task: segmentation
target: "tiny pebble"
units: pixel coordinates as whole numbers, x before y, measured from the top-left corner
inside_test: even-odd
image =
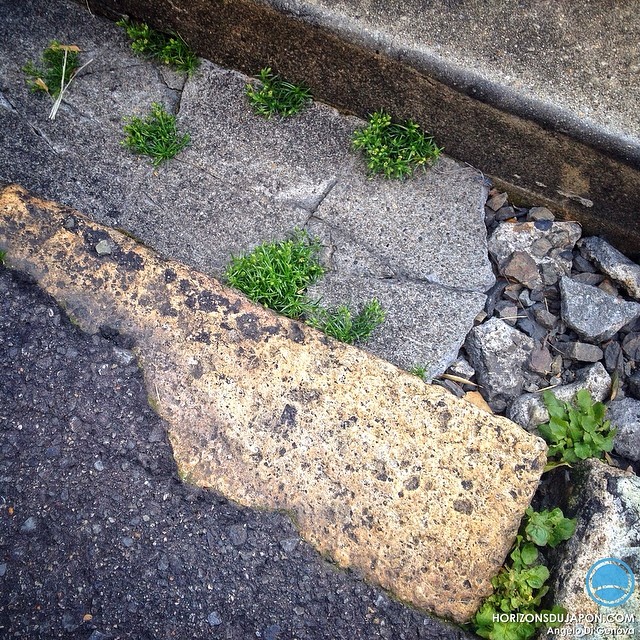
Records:
[[[35,517],[28,517],[22,525],[20,529],[21,533],[31,533],[35,531],[37,527],[37,522]]]
[[[4,577],[6,573],[7,568],[7,564],[5,563],[0,563],[0,577]]]
[[[134,543],[134,540],[130,537],[123,537],[122,536],[121,541],[124,546],[128,548],[132,547]]]
[[[280,545],[284,551],[288,553],[292,552],[296,549],[298,542],[298,538],[288,538],[286,539],[280,540]]]
[[[218,626],[222,624],[222,620],[220,616],[217,611],[213,611],[213,612],[209,614],[207,618],[207,622],[212,626]]]
[[[101,256],[105,255],[109,255],[113,252],[110,243],[106,240],[102,240],[95,245],[95,249],[97,254]]]
[[[101,460],[97,460],[93,465],[96,470],[100,472],[104,470],[104,465],[102,461]]]

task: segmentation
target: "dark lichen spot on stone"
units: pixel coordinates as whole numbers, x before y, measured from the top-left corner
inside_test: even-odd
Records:
[[[453,504],[454,510],[464,514],[469,515],[473,513],[473,506],[471,502],[467,500],[463,499],[458,499],[460,500],[455,500]]]
[[[92,252],[95,251],[95,246],[102,241],[106,241],[112,246],[113,242],[110,235],[105,231],[94,229],[90,227],[85,227],[82,231],[83,236],[85,244]]]
[[[463,480],[461,484],[462,484],[462,487],[466,490],[470,490],[473,486],[473,482],[470,480]]]
[[[159,306],[159,311],[162,316],[167,317],[178,317],[178,312],[167,302],[166,302]]]
[[[278,424],[280,426],[285,426],[291,428],[295,428],[296,424],[297,409],[293,405],[287,404],[284,409],[279,419]]]
[[[191,286],[189,281],[185,279],[181,279],[179,283],[179,289],[181,293],[185,294],[190,290],[190,286]]]
[[[220,325],[220,326],[223,330],[230,331],[232,330],[232,328],[229,324],[225,322],[221,322]]]
[[[345,429],[355,425],[358,421],[358,420],[357,416],[351,416],[346,420],[345,420],[340,423],[340,428]]]
[[[185,299],[185,303],[187,307],[191,309],[195,309],[196,305],[196,300],[195,296],[189,296]]]
[[[191,375],[192,375],[194,379],[199,379],[202,377],[203,373],[203,369],[200,363],[198,361],[196,364],[192,365],[191,370]]]
[[[128,270],[139,271],[143,270],[144,266],[144,260],[138,253],[131,251],[123,251],[117,247],[112,252],[111,256],[116,263]]]
[[[305,341],[305,335],[300,325],[295,322],[291,322],[289,330],[289,338],[293,341],[299,344],[303,344]]]
[[[200,331],[200,332],[194,335],[194,340],[206,344],[210,344],[211,340],[210,333],[207,331]]]
[[[277,335],[280,331],[280,327],[276,325],[271,325],[263,327],[262,331],[268,335],[270,336],[275,335]]]
[[[165,269],[164,275],[164,279],[165,283],[170,283],[174,282],[177,278],[177,274],[171,269]]]
[[[413,491],[419,488],[420,484],[419,478],[416,476],[412,476],[412,477],[406,480],[403,484],[404,487],[409,491]]]
[[[241,334],[247,338],[253,340],[259,340],[260,336],[260,329],[257,316],[251,313],[246,313],[236,318],[236,325]]]
[[[535,460],[534,460],[531,466],[531,469],[535,471],[536,471],[543,467],[545,465],[544,464],[541,460],[537,459]]]

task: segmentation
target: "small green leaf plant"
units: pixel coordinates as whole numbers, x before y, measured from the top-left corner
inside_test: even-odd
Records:
[[[529,640],[543,624],[518,620],[518,614],[525,616],[530,614],[563,613],[562,607],[554,607],[550,610],[540,610],[541,603],[549,588],[546,584],[549,577],[548,568],[543,564],[537,547],[555,547],[561,542],[569,539],[575,531],[576,521],[565,517],[559,508],[537,512],[530,507],[526,511],[523,524],[509,555],[508,560],[492,582],[494,593],[485,600],[473,619],[471,626],[479,636],[491,640]],[[503,614],[513,614],[505,621]]]
[[[274,116],[288,117],[297,114],[312,101],[311,91],[305,86],[297,85],[282,79],[272,72],[271,68],[267,67],[261,70],[257,77],[260,83],[259,88],[251,84],[246,84],[246,94],[254,113],[268,119]]]
[[[186,43],[182,37],[177,34],[165,34],[155,30],[145,23],[132,21],[125,17],[115,23],[124,29],[131,42],[131,48],[137,54],[169,66],[175,70],[191,76],[199,66],[199,59]]]
[[[612,452],[616,429],[611,429],[610,421],[605,420],[606,406],[600,402],[594,402],[589,391],[584,389],[576,393],[575,403],[571,404],[560,401],[549,391],[544,392],[543,398],[550,417],[549,421],[538,426],[539,432],[549,444],[548,456],[551,467],[561,463],[573,463],[589,458],[601,458],[605,452]]]
[[[151,111],[145,118],[133,117],[125,118],[124,130],[126,137],[121,143],[135,153],[151,157],[153,166],[157,167],[163,162],[174,157],[187,146],[190,140],[189,133],[180,134],[177,129],[175,116],[167,112],[161,103],[152,103]]]
[[[0,250],[0,265],[4,265],[5,264],[7,252],[4,250]]]
[[[355,131],[352,144],[355,150],[361,150],[365,156],[368,170],[371,175],[380,174],[387,178],[404,178],[413,174],[414,170],[418,167],[426,168],[434,163],[443,151],[434,142],[432,137],[425,135],[417,124],[412,121],[401,123],[393,122],[391,116],[385,112],[381,111],[372,114],[366,127]]]
[[[319,260],[320,244],[305,232],[298,229],[289,240],[259,245],[249,255],[232,257],[224,275],[226,282],[246,294],[250,299],[290,318],[304,320],[310,325],[341,341],[351,344],[365,341],[384,319],[384,312],[377,299],[367,303],[359,313],[355,314],[344,305],[332,310],[322,308],[319,301],[311,299],[307,294],[307,288],[326,273]]]

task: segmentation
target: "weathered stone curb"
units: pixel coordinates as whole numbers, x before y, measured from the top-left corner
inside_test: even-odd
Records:
[[[462,74],[440,66],[420,42],[390,37],[384,22],[375,28],[361,20],[345,28],[340,26],[340,13],[313,9],[303,3],[280,0],[237,0],[230,2],[151,0],[90,0],[91,8],[114,19],[126,14],[148,21],[158,29],[178,31],[205,58],[252,75],[268,64],[290,79],[311,85],[316,98],[363,117],[380,108],[390,110],[397,118],[412,118],[431,132],[450,155],[473,165],[523,199],[544,204],[562,212],[567,219],[581,221],[587,235],[604,235],[622,251],[637,255],[640,239],[636,223],[637,203],[640,198],[639,146],[637,139],[613,134],[555,107],[550,101],[533,101],[503,84],[492,86],[465,67]]]
[[[7,251],[8,264],[33,276],[86,331],[118,331],[133,338],[150,395],[170,429],[170,438],[180,471],[190,482],[216,490],[247,506],[290,511],[303,537],[342,566],[349,566],[409,603],[460,622],[468,620],[491,589],[490,580],[502,564],[546,462],[546,444],[506,419],[491,415],[360,350],[335,342],[310,328],[261,309],[209,277],[162,258],[125,235],[92,222],[76,212],[35,198],[15,185],[0,192],[0,248]]]

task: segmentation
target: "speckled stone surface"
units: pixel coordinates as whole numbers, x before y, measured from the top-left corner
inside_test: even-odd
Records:
[[[92,222],[75,211],[33,198],[19,187],[8,187],[0,194],[0,249],[7,251],[8,265],[32,275],[86,331],[116,331],[132,337],[152,402],[169,426],[169,435],[181,474],[190,482],[213,489],[249,507],[285,510],[290,513],[304,538],[340,565],[349,567],[409,603],[458,622],[468,620],[491,589],[490,580],[502,564],[547,460],[545,443],[504,418],[493,416],[359,349],[338,343],[314,330],[256,306],[212,278],[165,259],[121,233]],[[111,252],[99,255],[95,247],[105,241]]]

